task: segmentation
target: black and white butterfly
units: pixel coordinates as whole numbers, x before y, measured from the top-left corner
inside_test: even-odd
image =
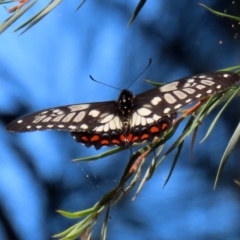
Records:
[[[26,132],[42,130],[58,130],[69,131],[75,140],[84,144],[88,147],[93,146],[98,149],[104,146],[108,146],[117,145],[123,147],[131,146],[132,144],[147,141],[151,141],[156,137],[160,138],[172,125],[176,117],[179,109],[194,101],[222,92],[227,89],[240,80],[239,75],[231,72],[213,72],[194,76],[186,77],[139,94],[135,96],[128,90],[122,90],[117,101],[111,101],[71,105],[52,108],[37,112],[14,121],[7,126],[7,131],[18,132]]]

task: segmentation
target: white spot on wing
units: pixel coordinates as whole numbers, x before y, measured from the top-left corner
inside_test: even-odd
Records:
[[[93,130],[97,132],[102,132],[104,127],[104,125],[102,125],[97,127]]]
[[[41,114],[47,114],[48,112],[49,111],[45,111],[41,112]]]
[[[114,116],[114,114],[108,114],[106,117],[100,120],[100,123],[106,123],[112,120]]]
[[[64,128],[64,125],[60,124],[59,126],[58,124],[58,128]]]
[[[174,108],[174,109],[178,109],[182,107],[182,104],[177,104]]]
[[[185,99],[187,96],[185,93],[179,90],[173,91],[173,93],[180,99]]]
[[[48,127],[46,128],[51,128],[55,125],[51,124],[46,126]]]
[[[211,86],[215,84],[214,82],[206,79],[205,80],[201,80],[201,83],[207,85],[207,86]]]
[[[137,113],[142,116],[147,116],[151,114],[151,111],[149,109],[145,108],[141,108],[137,110]]]
[[[177,90],[177,87],[179,83],[180,82],[176,81],[171,83],[170,83],[163,86],[159,88],[160,92],[166,92],[170,91]]]
[[[104,132],[107,132],[109,129],[109,124],[108,123],[104,125]]]
[[[199,76],[197,77],[199,78],[203,79],[201,78],[206,78],[208,76],[204,75]]]
[[[143,106],[144,108],[148,108],[151,109],[152,107],[152,105],[148,104],[144,104]]]
[[[187,88],[183,89],[183,91],[189,94],[194,94],[195,92],[195,90],[191,88]]]
[[[31,127],[31,125],[29,125],[28,124],[27,129],[30,129]]]
[[[109,122],[109,126],[111,130],[115,130],[116,129],[116,125],[115,124],[114,119]]]
[[[229,76],[229,74],[223,74],[224,79],[225,78],[228,78]]]
[[[195,79],[191,78],[190,78],[186,81],[190,83],[191,83],[195,81]]]
[[[65,116],[63,115],[59,116],[58,116],[51,121],[58,122]]]
[[[161,117],[162,116],[158,116],[156,113],[155,115],[154,113],[153,118],[154,121],[158,121]]]
[[[196,98],[200,98],[202,95],[203,94],[198,94],[197,93]]]
[[[68,122],[74,117],[76,113],[71,113],[67,114],[63,119],[62,122]]]
[[[51,112],[56,113],[57,113],[62,110],[56,109],[55,109]],[[47,111],[45,111],[40,114],[45,114],[43,113]]]
[[[83,120],[81,119],[83,119],[85,115],[85,111],[80,111],[82,112],[79,112],[75,118],[74,117],[73,122],[79,122]]]
[[[170,93],[166,93],[165,95],[164,93],[164,97],[166,101],[170,104],[172,104],[176,102],[177,101],[175,97],[171,94]]]
[[[210,88],[207,92],[208,94],[212,93],[212,90]]]
[[[186,82],[183,86],[183,88],[190,87],[191,85],[191,84],[187,82],[187,84]]]
[[[151,101],[152,104],[155,105],[159,105],[157,104],[163,100],[159,97],[154,97]]]
[[[33,123],[37,123],[41,121],[45,118],[46,118],[46,115],[41,115],[43,116],[37,116],[33,122]],[[20,120],[19,119],[19,121],[20,121]]]
[[[164,111],[165,114],[169,113],[171,109],[169,108],[165,108]]]
[[[82,124],[80,127],[80,128],[86,130],[84,129],[88,129],[88,126],[86,124]]]
[[[219,85],[215,88],[220,89],[221,87],[221,85]]]
[[[200,84],[195,87],[200,90],[201,90],[207,87],[205,86]]]
[[[42,120],[44,121],[41,122],[48,122],[53,118],[50,117],[48,117]]]
[[[41,125],[37,125],[36,127],[37,129],[41,129],[43,127]]]
[[[117,129],[121,129],[122,127],[122,123],[119,117],[117,116],[115,116],[113,120],[115,123],[115,125]]]
[[[21,120],[18,120],[17,123],[19,123],[19,124],[23,122],[22,118]]]
[[[76,126],[72,125],[68,126],[68,128],[72,130],[73,130],[77,128]]]
[[[192,99],[188,99],[184,102],[189,103],[193,100]]]
[[[94,117],[98,117],[98,116],[100,113],[100,111],[96,110],[91,110],[89,113],[90,116]]]
[[[70,107],[71,112],[84,110],[88,108],[89,108],[90,104],[78,104],[80,105],[76,105],[68,106],[69,109]]]
[[[151,118],[146,118],[147,123],[150,124],[154,122],[155,121]]]
[[[146,124],[146,120],[143,116],[141,119],[141,125],[145,126]]]

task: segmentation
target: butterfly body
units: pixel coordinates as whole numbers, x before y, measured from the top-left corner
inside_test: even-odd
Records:
[[[216,93],[220,93],[227,89],[239,81],[239,75],[231,72],[215,72],[211,73],[188,77],[181,79],[133,96],[132,92],[128,90],[122,90],[117,101],[112,101],[91,103],[79,104],[64,106],[43,110],[24,117],[11,123],[7,127],[7,131],[20,132],[26,132],[42,130],[58,130],[69,131],[76,141],[82,143],[88,147],[93,146],[98,149],[104,146],[108,146],[117,145],[121,147],[126,147],[145,141],[151,142],[155,137],[161,138],[164,133],[171,127],[176,117],[179,109],[194,101],[202,99]]]

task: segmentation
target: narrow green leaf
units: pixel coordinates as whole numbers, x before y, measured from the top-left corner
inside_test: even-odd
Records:
[[[107,229],[108,221],[109,217],[110,205],[108,205],[104,220],[102,226],[101,232],[101,236],[100,240],[106,240],[107,233]]]
[[[81,211],[75,212],[71,213],[73,212],[68,212],[61,210],[57,210],[57,212],[67,218],[72,218],[70,219],[78,218],[90,215],[90,214],[97,213],[99,210],[100,209],[94,206],[93,208],[86,209]]]
[[[160,83],[152,81],[147,79],[146,81],[145,79],[146,82],[156,87],[160,87],[166,84],[167,83]]]
[[[238,73],[239,70],[240,72],[240,65],[237,65],[237,66],[225,68],[218,71],[233,71],[237,73]]]
[[[102,153],[92,156],[80,158],[75,159],[71,160],[74,162],[81,161],[89,161],[96,160],[109,156],[121,151],[126,150],[126,149],[118,147],[116,147],[116,148],[108,150]]]
[[[151,178],[153,174],[155,169],[156,169],[156,165],[157,161],[158,158],[161,153],[164,146],[165,145],[161,145],[159,148],[157,153],[153,158],[151,162],[151,164],[148,168],[140,183],[136,192],[132,200],[136,200],[135,199],[145,184],[147,180],[148,181]]]
[[[22,8],[18,10],[11,16],[2,23],[1,22],[0,29],[0,34],[2,33],[12,24],[19,18],[28,10],[39,0],[36,0],[26,5],[26,7],[22,7]]]
[[[13,31],[15,32],[26,26],[27,26],[25,30],[22,32],[20,33],[23,34],[25,32],[37,23],[51,11],[60,4],[62,0],[52,0],[48,5],[33,17],[24,23],[16,29]]]
[[[227,161],[232,151],[240,137],[240,121],[232,136],[227,146],[221,159],[217,173],[217,174],[214,185],[214,189],[215,189],[219,180],[221,172],[222,172],[223,168]]]
[[[221,109],[218,113],[217,115],[212,122],[206,134],[202,140],[199,142],[201,143],[206,140],[207,137],[209,136],[217,122],[223,112],[230,103],[234,97],[238,94],[240,87],[239,90],[238,88],[232,96],[231,94],[231,96]],[[221,99],[218,100],[221,101]],[[217,104],[219,103],[218,101]]]
[[[176,165],[178,159],[180,155],[184,142],[183,140],[178,146],[178,149],[173,161],[172,166],[171,164],[171,168],[167,177],[163,186],[164,189],[165,186],[168,182],[171,176]]]
[[[199,5],[203,7],[212,13],[218,16],[225,17],[236,20],[236,21],[240,21],[240,17],[238,17],[222,13],[214,10],[210,8],[203,4],[199,3]]]
[[[79,225],[82,223],[80,222],[78,222],[78,223],[74,225],[60,233],[56,234],[51,237],[55,238],[63,238],[64,237],[72,231]]]

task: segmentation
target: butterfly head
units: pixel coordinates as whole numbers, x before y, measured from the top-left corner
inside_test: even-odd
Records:
[[[118,107],[120,111],[123,116],[126,116],[130,114],[133,106],[133,95],[131,91],[124,89],[120,94],[119,96],[118,103],[119,104]]]

